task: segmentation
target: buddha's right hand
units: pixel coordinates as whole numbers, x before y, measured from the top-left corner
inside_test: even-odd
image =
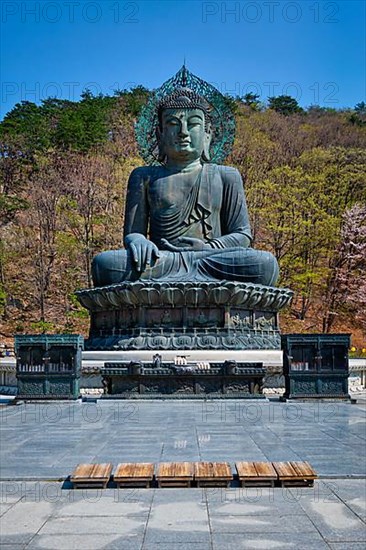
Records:
[[[155,259],[160,257],[160,252],[156,245],[151,241],[147,239],[144,235],[137,233],[133,233],[126,236],[124,240],[125,241],[125,245],[130,251],[134,262],[135,262],[137,271],[144,272],[146,268],[150,267],[151,264],[154,263]]]

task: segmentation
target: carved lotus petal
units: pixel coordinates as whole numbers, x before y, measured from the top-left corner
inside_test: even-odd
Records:
[[[112,290],[107,293],[107,297],[108,301],[112,306],[116,307],[120,307],[121,303],[120,299],[120,295],[116,291]]]
[[[98,289],[98,292],[95,293],[95,301],[98,306],[103,309],[108,307],[108,295],[107,291],[103,291],[102,289]]]
[[[89,310],[94,310],[95,308],[95,303],[94,296],[88,293],[82,294],[84,293],[78,293],[77,296],[78,300],[81,304],[84,307]]]
[[[231,297],[230,303],[233,305],[247,305],[247,301],[249,296],[249,290],[245,288],[239,288],[241,287],[234,289],[234,291]]]
[[[138,281],[139,282],[129,283],[131,284],[125,286],[125,290],[126,290],[130,291],[134,296],[136,296],[138,300],[141,290],[149,288],[149,285],[147,284],[142,283]]]
[[[136,305],[139,303],[138,296],[129,288],[124,288],[124,289],[118,291],[119,300],[121,305],[127,304],[130,305]]]
[[[230,290],[225,287],[221,286],[219,287],[214,288],[216,287],[210,289],[209,295],[209,299],[210,303],[214,303],[218,305],[227,304],[229,303],[229,300],[231,295]]]
[[[249,308],[253,307],[261,302],[262,298],[262,292],[258,290],[256,291],[254,291],[251,293],[247,303],[247,305]]]
[[[263,294],[262,299],[261,307],[264,308],[269,308],[273,303],[276,299],[276,293],[270,289]]]
[[[196,306],[209,303],[208,302],[208,300],[207,291],[202,288],[198,287],[193,287],[186,292],[186,304]]]
[[[173,306],[184,305],[184,292],[180,289],[176,287],[169,287],[171,288],[166,288],[162,291],[161,295],[161,299],[164,304],[169,304]]]
[[[156,289],[152,288],[142,288],[139,292],[139,301],[145,305],[150,305],[148,306],[157,305],[160,303],[160,294]]]

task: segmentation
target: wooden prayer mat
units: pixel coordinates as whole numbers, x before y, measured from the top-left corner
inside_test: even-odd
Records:
[[[225,462],[224,463],[212,462],[196,462],[194,466],[194,473],[195,479],[198,487],[228,487],[233,477],[229,463]]]
[[[305,461],[306,462],[274,462],[272,463],[278,475],[278,479],[282,487],[299,486],[314,486],[314,481],[318,476],[309,463]]]
[[[113,476],[118,488],[127,487],[149,487],[154,475],[154,464],[150,463],[119,463]]]
[[[236,462],[235,466],[238,474],[238,477],[242,487],[248,487],[252,486],[261,487],[274,487],[274,484],[278,477],[276,471],[270,462]]]
[[[170,463],[163,463],[159,464],[157,473],[156,477],[158,482],[158,487],[191,487],[191,483],[193,479],[193,475],[194,469],[193,463],[185,462],[180,463],[176,462]]]
[[[106,488],[108,482],[110,477],[113,466],[111,463],[103,463],[101,464],[78,464],[71,476],[70,479],[73,484],[74,488]]]

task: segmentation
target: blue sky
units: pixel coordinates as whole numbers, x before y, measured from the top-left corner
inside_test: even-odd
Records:
[[[149,88],[158,87],[181,67],[184,58],[189,69],[197,75],[214,84],[224,93],[239,95],[252,91],[259,93],[264,102],[269,95],[287,94],[297,98],[301,105],[318,104],[334,108],[351,107],[365,99],[365,2],[361,0],[330,1],[316,0],[283,1],[279,0],[233,1],[122,1],[114,0],[92,1],[13,1],[1,0],[1,118],[20,100],[39,102],[49,96],[78,100],[83,89],[110,94],[116,89],[141,84]]]

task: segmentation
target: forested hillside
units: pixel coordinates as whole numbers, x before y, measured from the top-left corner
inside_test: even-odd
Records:
[[[0,194],[0,339],[6,339],[16,332],[31,331],[81,332],[87,335],[88,315],[78,304],[73,294],[75,289],[91,286],[90,263],[93,256],[100,251],[121,246],[125,193],[128,176],[133,168],[142,164],[135,143],[133,125],[141,107],[147,101],[148,90],[138,87],[130,91],[116,92],[114,96],[94,96],[86,91],[79,102],[55,99],[44,100],[41,105],[26,102],[16,105],[0,124],[1,171]],[[351,331],[355,347],[366,347],[366,105],[360,102],[355,109],[339,111],[314,107],[304,111],[286,96],[271,99],[265,109],[251,93],[244,98],[228,99],[236,112],[237,130],[234,148],[226,163],[238,167],[244,177],[255,247],[270,250],[277,257],[281,270],[280,285],[292,288],[296,294],[291,308],[282,314],[281,325],[283,332]]]

